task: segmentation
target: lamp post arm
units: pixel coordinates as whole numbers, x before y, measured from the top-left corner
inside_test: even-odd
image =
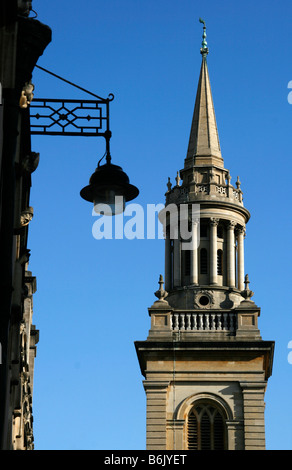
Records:
[[[114,96],[111,92],[106,99],[99,96],[72,82],[48,70],[38,65],[35,65],[35,67],[63,81],[70,85],[75,87],[86,93],[90,94],[90,95],[103,101],[112,101],[114,98]]]

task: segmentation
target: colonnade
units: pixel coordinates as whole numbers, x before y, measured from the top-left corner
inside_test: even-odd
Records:
[[[184,248],[190,251],[190,262],[189,285],[200,285],[200,259],[199,252],[201,248],[200,243],[200,236],[197,223],[193,221],[191,229],[191,238],[189,242],[182,241],[177,232],[172,240],[168,231],[166,232],[165,247],[165,289],[170,291],[172,287],[178,287],[184,285],[182,271],[182,259]],[[225,221],[224,226],[225,228],[223,238],[223,249],[225,265],[223,271],[224,286],[244,290],[244,236],[245,230],[243,226],[239,226],[235,221]],[[222,244],[222,238],[220,246],[218,239],[217,230],[220,219],[214,218],[208,219],[209,227],[209,238],[207,239],[208,263],[208,280],[207,284],[214,286],[219,285],[219,277],[217,263],[217,256],[218,250]]]

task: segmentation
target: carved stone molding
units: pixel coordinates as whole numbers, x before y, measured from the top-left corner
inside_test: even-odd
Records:
[[[232,220],[228,222],[227,229],[232,230],[234,230],[236,225],[238,224],[234,221]]]
[[[238,226],[237,228],[236,226],[236,233],[237,235],[242,234],[245,236],[246,232],[246,228],[242,226]]]
[[[211,217],[210,220],[210,225],[213,226],[217,226],[219,223],[220,219],[218,218]]]
[[[27,108],[30,103],[32,102],[34,94],[33,93],[34,89],[34,85],[30,82],[25,83],[25,84],[22,90],[19,104],[22,109],[23,109]]]
[[[20,217],[20,227],[23,227],[29,224],[33,217],[33,209],[32,207],[28,207],[27,209],[21,212]]]
[[[203,309],[210,309],[214,304],[214,300],[213,291],[207,290],[200,290],[194,292],[194,305],[196,308]]]

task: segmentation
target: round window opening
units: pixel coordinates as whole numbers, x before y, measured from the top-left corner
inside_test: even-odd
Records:
[[[210,299],[206,296],[204,295],[199,298],[199,302],[202,306],[206,306],[210,303]]]

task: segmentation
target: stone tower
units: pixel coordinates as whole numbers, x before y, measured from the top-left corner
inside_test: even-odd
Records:
[[[252,300],[253,293],[249,288],[249,281],[244,268],[244,240],[246,225],[250,217],[248,210],[244,207],[240,179],[232,186],[230,172],[225,169],[220,147],[207,64],[206,24],[200,19],[203,24],[202,61],[187,153],[183,168],[177,176],[175,186],[167,185],[165,209],[160,215],[165,231],[165,291],[162,275],[159,280],[158,299],[148,310],[151,318],[151,326],[147,340],[135,342],[147,400],[147,450],[212,450],[223,449],[232,450],[265,449],[264,397],[268,379],[272,371],[274,342],[262,340],[258,326],[259,308]]]

